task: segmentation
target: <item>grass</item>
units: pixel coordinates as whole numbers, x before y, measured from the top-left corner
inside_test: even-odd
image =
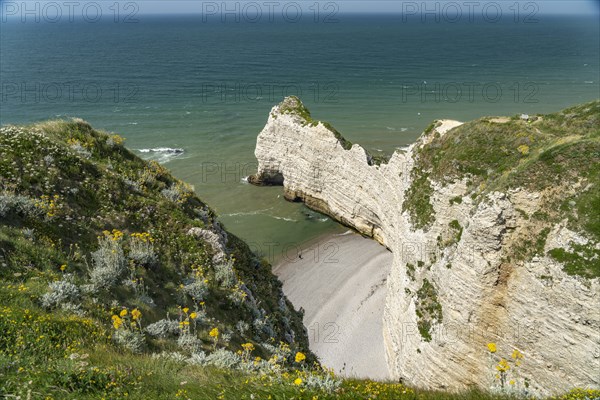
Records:
[[[554,248],[549,251],[549,255],[554,259],[564,265],[564,270],[570,275],[577,275],[589,278],[595,278],[600,276],[600,250],[597,249],[590,245],[583,245],[571,243],[572,251],[569,251],[562,248]]]
[[[441,323],[443,319],[442,314],[442,308],[437,298],[437,291],[430,281],[424,278],[421,288],[417,292],[416,309],[416,314],[418,318],[417,323],[418,330],[425,341],[428,342],[432,340],[430,331],[434,323]]]
[[[545,198],[537,215],[545,215],[544,229],[566,218],[570,229],[580,233],[591,242],[600,242],[600,219],[597,211],[600,207],[600,101],[595,101],[551,114],[539,115],[532,121],[524,121],[516,116],[504,123],[497,123],[485,118],[466,123],[453,129],[443,136],[435,135],[429,143],[419,148],[416,152],[412,186],[406,191],[403,209],[408,211],[415,228],[426,229],[436,219],[430,201],[432,190],[429,180],[445,184],[466,179],[469,187],[464,195],[480,201],[488,194],[495,191],[505,192],[517,188],[540,192],[560,186],[552,195]],[[575,267],[571,264],[567,272],[590,278],[600,277],[597,263],[588,263]],[[536,251],[527,251],[526,258],[538,253],[540,243],[531,243]],[[450,204],[459,204],[462,200],[458,197],[450,200]]]
[[[281,113],[288,114],[293,114],[299,116],[304,121],[304,125],[316,126],[320,123],[327,129],[332,132],[341,145],[345,150],[349,150],[352,146],[352,143],[343,137],[341,133],[334,128],[329,122],[318,121],[313,119],[309,110],[307,109],[299,98],[295,96],[289,96],[280,104],[279,109]]]
[[[403,211],[407,211],[413,225],[416,229],[427,229],[435,220],[435,214],[431,200],[433,193],[433,188],[429,180],[429,174],[423,173],[415,167],[412,171],[413,178],[412,185],[405,191],[405,199],[402,205]]]

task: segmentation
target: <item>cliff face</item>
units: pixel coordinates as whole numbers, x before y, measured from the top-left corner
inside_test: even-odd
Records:
[[[272,109],[267,123],[257,140],[258,173],[250,179],[254,184],[282,184],[287,200],[301,201],[387,246],[394,254],[384,314],[384,336],[387,360],[392,376],[417,386],[440,389],[463,389],[473,385],[545,394],[561,392],[571,387],[598,387],[600,383],[600,313],[599,254],[597,218],[599,154],[598,127],[598,102],[526,121],[515,118],[486,119],[462,125],[455,121],[437,121],[410,148],[395,152],[387,162],[378,164],[360,145],[352,145],[329,125],[313,120],[298,98],[290,97]]]

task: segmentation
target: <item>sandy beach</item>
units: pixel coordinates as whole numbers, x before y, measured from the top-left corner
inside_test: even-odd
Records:
[[[274,269],[275,274],[282,280],[284,292],[297,309],[301,308],[305,310],[304,322],[308,330],[311,350],[317,355],[325,366],[344,376],[384,380],[389,376],[384,354],[382,327],[383,308],[386,294],[386,281],[392,261],[391,253],[374,241],[353,233],[348,232],[341,235],[330,235],[303,246],[299,256],[278,262]]]

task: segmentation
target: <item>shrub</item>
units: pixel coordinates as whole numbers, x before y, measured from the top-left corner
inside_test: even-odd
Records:
[[[207,364],[207,356],[205,352],[201,351],[192,354],[186,361],[187,363],[191,365],[202,366],[206,366]]]
[[[328,393],[332,393],[338,389],[341,383],[332,373],[314,374],[310,373],[312,374],[308,374],[304,382],[305,386],[310,389],[319,390],[324,391]]]
[[[76,304],[68,302],[66,303],[62,303],[61,305],[61,309],[66,312],[69,313],[74,314],[80,317],[84,317],[86,314],[81,305],[82,304]]]
[[[153,240],[147,233],[135,233],[131,235],[130,248],[128,255],[129,258],[137,262],[141,265],[148,267],[151,267],[157,264],[158,258],[154,251]]]
[[[236,324],[236,328],[239,333],[243,336],[250,328],[250,326],[247,322],[243,321],[238,321]]]
[[[113,336],[113,340],[119,345],[129,350],[134,353],[141,353],[145,346],[145,338],[143,334],[138,331],[134,331],[126,329],[119,329],[114,332]]]
[[[105,233],[104,237],[100,239],[100,246],[98,250],[91,253],[93,266],[90,276],[91,282],[95,290],[103,289],[108,290],[114,287],[126,271],[126,260],[118,238],[120,236],[115,236]]]
[[[193,187],[187,184],[179,181],[167,188],[162,190],[161,193],[168,200],[179,204],[183,204],[187,199],[193,195]]]
[[[237,284],[227,296],[230,301],[237,306],[243,304],[247,297],[247,293],[243,290],[241,289],[239,284]]]
[[[236,284],[237,280],[235,273],[233,269],[233,263],[230,259],[229,261],[222,263],[216,264],[214,268],[215,268],[215,276],[216,280],[220,283],[222,287],[227,288],[232,288]]]
[[[236,367],[240,364],[241,360],[240,356],[228,350],[223,349],[219,349],[209,355],[206,360],[208,364],[212,365],[219,368],[232,369]]]
[[[65,278],[64,280],[52,282],[49,285],[50,291],[42,296],[41,301],[43,307],[49,309],[55,308],[66,302],[73,302],[78,300],[80,296],[80,291],[77,286],[69,281],[69,278]]]
[[[254,328],[258,334],[262,334],[266,336],[267,337],[274,337],[275,333],[272,325],[265,316],[264,318],[258,318],[253,321],[253,324]]]
[[[78,141],[73,139],[69,139],[68,143],[71,149],[77,154],[83,158],[88,159],[91,157],[91,152]]]
[[[203,301],[208,293],[209,290],[208,285],[204,279],[191,278],[188,282],[182,289],[184,293],[188,295],[193,299],[198,302]]]
[[[165,338],[171,335],[177,335],[179,332],[179,323],[176,321],[168,319],[163,319],[149,325],[145,329],[146,332],[152,336],[160,338]]]
[[[178,346],[184,350],[188,351],[192,353],[200,352],[202,349],[202,341],[196,336],[188,333],[184,333],[179,337],[178,342]]]
[[[0,194],[0,217],[4,217],[11,213],[16,213],[25,216],[37,216],[43,214],[42,210],[36,207],[36,202],[32,199],[26,196],[13,194],[11,193],[5,192]]]

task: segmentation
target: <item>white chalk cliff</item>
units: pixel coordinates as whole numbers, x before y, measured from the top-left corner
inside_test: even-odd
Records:
[[[415,386],[436,389],[460,390],[471,387],[498,388],[543,395],[563,392],[573,387],[596,388],[600,387],[600,285],[599,278],[566,273],[563,263],[547,254],[553,248],[570,249],[573,243],[598,251],[599,245],[583,233],[574,230],[567,220],[549,221],[534,218],[556,193],[578,193],[589,189],[589,183],[582,178],[575,184],[558,182],[554,185],[533,190],[515,187],[505,190],[480,190],[475,197],[470,176],[440,182],[419,170],[420,151],[446,135],[451,135],[462,125],[455,121],[440,121],[422,135],[416,143],[405,149],[396,151],[387,162],[378,163],[359,145],[351,145],[328,125],[314,120],[296,97],[288,97],[271,111],[267,124],[258,136],[255,154],[258,161],[258,173],[249,180],[256,184],[282,184],[287,200],[303,202],[385,245],[395,255],[388,284],[383,325],[387,362],[393,377]],[[433,189],[424,200],[414,196],[419,201],[429,202],[425,223],[415,223],[418,204],[408,204],[407,197],[415,187],[417,179]],[[542,247],[526,257],[515,257],[516,249],[532,247],[529,242]],[[502,372],[495,368],[503,357],[511,369]],[[495,343],[496,353],[489,352],[488,343]],[[501,124],[509,120],[497,119],[486,123]],[[519,149],[524,155],[530,147]],[[516,121],[527,125],[532,121]]]

